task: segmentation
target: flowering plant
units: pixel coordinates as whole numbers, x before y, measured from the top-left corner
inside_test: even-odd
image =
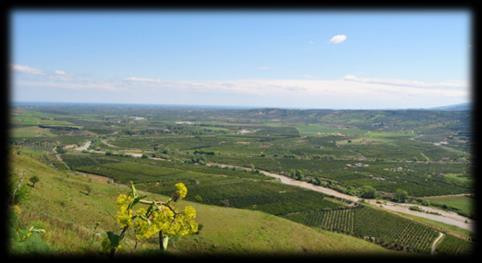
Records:
[[[158,234],[159,240],[159,245],[161,250],[166,250],[167,248],[169,237],[190,235],[198,232],[198,224],[196,221],[196,210],[191,206],[184,207],[183,211],[176,210],[174,203],[181,199],[185,198],[187,194],[187,188],[182,182],[175,185],[176,190],[167,202],[148,200],[142,199],[147,196],[139,196],[132,181],[131,183],[131,191],[127,194],[120,194],[117,199],[118,210],[116,219],[121,230],[119,235],[111,231],[106,233],[107,235],[102,244],[103,249],[107,251],[112,255],[120,248],[120,244],[128,230],[132,228],[134,232],[136,240],[146,240]],[[148,206],[134,209],[137,204],[143,204]]]

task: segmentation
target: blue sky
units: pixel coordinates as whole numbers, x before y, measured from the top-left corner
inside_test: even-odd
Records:
[[[85,102],[259,106],[298,108],[394,108],[427,107],[467,102],[470,98],[470,17],[468,12],[285,12],[127,12],[23,12],[12,14],[12,52],[11,56],[13,101]]]

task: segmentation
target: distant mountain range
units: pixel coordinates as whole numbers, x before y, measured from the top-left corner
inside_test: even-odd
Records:
[[[471,103],[460,103],[462,104],[458,104],[443,106],[431,108],[428,110],[435,110],[452,111],[466,111],[471,110],[472,107]]]

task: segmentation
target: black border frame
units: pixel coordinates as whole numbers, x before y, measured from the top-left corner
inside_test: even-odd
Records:
[[[0,144],[2,152],[4,172],[0,184],[0,191],[3,195],[2,208],[4,212],[0,218],[3,222],[0,232],[4,242],[1,251],[2,256],[6,259],[37,259],[61,260],[88,259],[92,260],[109,258],[87,255],[57,256],[43,256],[39,255],[25,256],[14,256],[8,253],[8,231],[6,222],[8,191],[8,174],[9,168],[8,155],[9,151],[8,147],[10,108],[10,55],[11,13],[17,11],[142,11],[146,10],[153,11],[159,10],[168,11],[217,11],[221,12],[230,11],[280,12],[299,11],[406,11],[443,11],[464,10],[469,11],[471,16],[472,56],[471,62],[472,126],[473,141],[472,148],[473,157],[472,162],[472,173],[475,177],[474,182],[475,208],[476,218],[480,218],[480,190],[478,190],[482,180],[476,176],[480,171],[480,155],[478,151],[479,141],[477,137],[479,131],[476,120],[480,113],[482,106],[479,102],[478,81],[478,32],[480,21],[480,1],[476,0],[446,1],[414,0],[395,0],[380,2],[370,0],[366,1],[346,0],[326,0],[317,4],[299,0],[290,4],[273,3],[279,5],[273,6],[268,3],[254,2],[229,3],[225,2],[218,5],[212,2],[206,2],[202,5],[197,4],[183,5],[178,3],[154,4],[144,0],[130,1],[116,1],[114,6],[100,0],[94,1],[89,0],[81,1],[48,1],[6,0],[0,3],[0,39],[1,57],[3,61],[0,72],[2,83],[2,109],[3,128],[1,132]],[[271,260],[275,261],[284,260],[291,262],[302,260],[357,260],[361,259],[372,260],[438,260],[474,260],[479,254],[479,227],[475,224],[474,253],[469,256],[445,257],[407,256],[396,257],[388,256],[363,256],[329,255],[325,257],[282,255],[284,254],[256,256],[252,255],[233,255],[201,256],[193,255],[193,257],[167,256],[160,258],[150,258],[149,256],[133,257],[117,256],[113,260],[136,260],[140,259],[161,260],[225,260],[235,259],[245,261],[258,260],[262,261]]]

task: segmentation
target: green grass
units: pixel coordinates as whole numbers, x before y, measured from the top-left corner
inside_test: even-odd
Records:
[[[67,172],[58,171],[25,155],[11,157],[12,171],[18,173],[25,170],[25,176],[36,175],[40,177],[40,182],[31,191],[30,198],[21,205],[20,219],[26,226],[35,222],[46,230],[44,238],[49,246],[51,252],[65,254],[100,250],[100,241],[93,231],[96,222],[101,223],[96,232],[117,229],[113,216],[116,210],[115,203],[116,196],[129,190],[125,185],[110,184],[96,177],[86,177]],[[328,254],[335,253],[349,254],[354,253],[364,254],[371,253],[393,253],[378,246],[360,239],[336,233],[314,229],[285,219],[257,211],[218,207],[185,201],[180,201],[179,207],[189,204],[194,206],[198,213],[198,221],[204,226],[200,234],[174,241],[169,248],[170,253],[183,253],[187,254],[200,253],[291,253],[299,254],[314,253]],[[144,243],[137,248],[138,252],[157,248],[158,244],[153,241]],[[128,236],[124,248],[124,252],[133,252],[133,237]],[[89,196],[82,193],[86,185],[92,186],[92,192]],[[147,193],[151,199],[166,199],[165,196]]]
[[[466,215],[472,215],[473,213],[473,208],[474,200],[472,197],[468,196],[441,196],[439,197],[436,196],[432,197],[427,197],[423,199],[430,201],[433,204],[440,206],[446,205],[448,207],[454,209],[459,212]]]
[[[41,137],[52,137],[56,136],[55,134],[51,133],[49,129],[42,128],[35,126],[30,126],[26,127],[14,128],[11,131],[11,136],[14,138],[22,138]]]
[[[20,125],[50,125],[67,126],[71,126],[72,123],[65,121],[54,119],[59,116],[55,114],[48,114],[36,111],[30,111],[20,110],[22,111],[17,111],[13,114],[12,119],[13,124]]]
[[[472,181],[470,177],[460,173],[447,173],[443,175],[446,181],[454,184],[466,186],[470,186],[472,183]]]
[[[440,244],[436,249],[436,253],[442,255],[451,255],[466,254],[471,253],[473,246],[471,243],[464,240],[462,240],[449,236],[445,236],[441,243]]]

